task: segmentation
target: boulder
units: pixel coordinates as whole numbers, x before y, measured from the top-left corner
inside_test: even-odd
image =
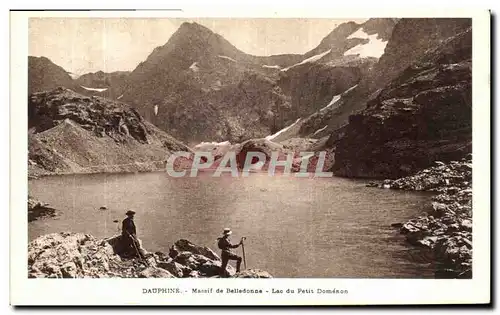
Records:
[[[182,252],[187,251],[192,253],[201,255],[213,260],[220,260],[219,256],[212,250],[210,248],[196,245],[187,240],[183,239],[179,239],[181,240],[176,241],[174,245],[174,249],[179,252]]]
[[[272,277],[268,272],[258,269],[247,269],[233,275],[233,278],[272,278]]]
[[[168,271],[164,269],[157,267],[148,267],[139,273],[139,278],[174,278],[174,275],[173,275]]]
[[[28,197],[28,204],[27,202],[28,210],[28,222],[30,222],[41,218],[48,217],[55,217],[57,214],[55,209],[49,206],[49,205],[42,202],[29,196]]]
[[[179,278],[183,277],[185,267],[178,263],[172,260],[171,260],[167,262],[158,262],[157,266],[160,268],[164,269],[171,273],[174,276]]]

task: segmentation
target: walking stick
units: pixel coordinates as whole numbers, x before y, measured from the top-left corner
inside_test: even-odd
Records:
[[[246,237],[242,237],[241,242],[242,248],[243,258],[244,264],[244,268],[247,269],[246,263],[246,259],[244,245],[243,241],[247,238]]]
[[[135,238],[127,231],[128,236],[132,239],[132,242],[133,246],[141,261],[145,263],[148,266],[150,266],[148,261],[144,259],[142,255],[137,247],[135,242]]]

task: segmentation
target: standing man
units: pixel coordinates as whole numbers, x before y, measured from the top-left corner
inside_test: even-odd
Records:
[[[233,245],[230,241],[230,236],[232,232],[229,228],[225,228],[222,236],[218,238],[218,247],[222,250],[221,255],[222,262],[221,266],[220,275],[221,277],[225,276],[226,270],[227,265],[229,260],[235,260],[237,263],[236,268],[236,272],[240,272],[240,267],[242,260],[242,258],[231,251],[231,249],[239,247],[243,241],[243,237],[238,244]]]
[[[124,247],[127,252],[132,252],[139,255],[140,257],[144,259],[144,256],[141,250],[141,246],[136,234],[136,228],[133,218],[134,220],[135,211],[129,210],[126,213],[127,217],[122,222],[122,239],[124,243]]]

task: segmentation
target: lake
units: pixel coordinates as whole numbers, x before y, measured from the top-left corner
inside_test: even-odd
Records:
[[[163,173],[71,175],[46,177],[29,181],[29,195],[48,203],[60,211],[58,217],[29,222],[29,240],[48,233],[67,231],[89,233],[98,238],[104,238],[117,234],[126,210],[132,209],[137,212],[135,220],[138,230],[138,235],[147,251],[166,251],[177,239],[184,238],[197,244],[210,247],[218,252],[216,240],[226,226],[233,230],[232,242],[237,243],[241,236],[246,236],[245,248],[247,267],[266,270],[276,277],[338,277],[361,278],[434,278],[434,263],[417,258],[419,250],[405,243],[404,238],[391,224],[407,220],[423,212],[429,205],[431,194],[364,187],[367,181],[341,178],[300,178],[281,176],[270,177],[265,173],[253,173],[248,177],[212,177],[210,173],[200,173],[198,177],[172,178]],[[241,247],[234,251],[241,256]],[[109,210],[98,210],[105,205]]]

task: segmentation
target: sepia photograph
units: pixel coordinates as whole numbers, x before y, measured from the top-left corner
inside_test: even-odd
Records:
[[[25,224],[25,279],[33,283],[49,278],[53,286],[69,281],[61,279],[157,278],[162,287],[141,285],[136,294],[216,294],[217,284],[227,300],[231,294],[290,294],[339,296],[353,294],[352,287],[337,285],[280,288],[258,287],[260,281],[287,279],[309,279],[313,282],[334,279],[459,279],[472,281],[477,275],[475,250],[476,218],[489,226],[489,207],[476,217],[473,202],[473,166],[477,150],[473,148],[473,111],[478,105],[473,99],[473,70],[475,66],[472,17],[356,17],[350,18],[298,17],[168,17],[120,16],[32,15],[27,18],[26,52],[16,57],[27,65],[24,92],[26,126],[10,122],[13,130],[24,126],[25,160],[17,162],[27,167],[20,180],[27,184]],[[176,279],[210,278],[216,286],[184,289],[167,283]],[[230,279],[261,278],[249,286],[236,286]]]

